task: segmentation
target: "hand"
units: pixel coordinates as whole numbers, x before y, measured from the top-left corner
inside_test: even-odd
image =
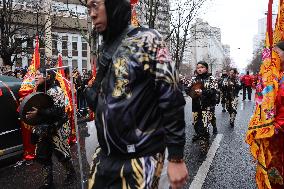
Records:
[[[172,189],[178,189],[183,187],[188,179],[189,178],[188,173],[186,166],[184,162],[178,163],[169,162],[168,167],[168,176],[170,184]]]
[[[38,109],[34,107],[32,109],[34,110],[32,111],[27,112],[26,118],[29,120],[30,119],[31,119],[35,118],[38,113]]]

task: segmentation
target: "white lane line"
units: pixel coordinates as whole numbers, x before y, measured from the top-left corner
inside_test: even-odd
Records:
[[[244,102],[241,102],[240,105],[240,110],[244,110]]]
[[[220,145],[220,143],[223,137],[223,134],[217,134],[217,135],[214,140],[207,154],[207,158],[206,159],[202,164],[199,169],[194,179],[189,188],[190,189],[201,189],[204,183],[208,173],[211,165],[215,156],[216,153]]]

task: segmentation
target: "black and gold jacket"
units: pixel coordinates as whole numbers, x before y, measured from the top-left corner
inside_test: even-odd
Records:
[[[234,77],[228,77],[225,79],[220,81],[220,86],[221,86],[224,97],[228,100],[232,100],[237,97],[238,97],[239,92],[241,89],[241,83],[239,79]]]
[[[180,83],[184,86],[185,90],[186,93],[189,94],[191,89],[195,83],[201,82],[203,86],[202,91],[202,95],[199,97],[194,98],[192,101],[192,111],[195,112],[202,110],[206,110],[208,108],[216,106],[217,96],[218,83],[216,80],[211,74],[207,73],[203,74],[201,74],[193,77],[190,79],[186,79],[185,77],[181,76]]]
[[[105,153],[110,156],[116,156],[120,158],[133,158],[156,154],[163,151],[167,146],[169,153],[169,158],[175,157],[182,158],[185,141],[185,131],[184,110],[185,100],[178,86],[178,76],[175,63],[171,59],[169,52],[159,33],[155,30],[143,28],[136,28],[126,35],[117,50],[114,54],[109,68],[102,82],[101,91],[98,97],[98,103],[96,111],[96,125],[98,133],[98,138],[100,146]]]

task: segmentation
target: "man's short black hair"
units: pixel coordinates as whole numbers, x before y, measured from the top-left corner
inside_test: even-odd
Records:
[[[105,4],[107,17],[107,26],[106,31],[103,32],[104,41],[108,44],[109,43],[113,42],[116,38],[118,36],[123,32],[123,30],[127,28],[130,23],[131,19],[131,8],[130,1],[128,0],[105,0]]]
[[[209,67],[207,62],[203,61],[199,61],[197,64],[197,65],[200,64],[206,67],[207,71]]]

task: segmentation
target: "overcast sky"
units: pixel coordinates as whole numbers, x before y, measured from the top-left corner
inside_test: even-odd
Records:
[[[231,55],[238,67],[239,68],[244,68],[252,58],[253,46],[253,39],[254,35],[258,33],[258,19],[265,17],[265,13],[267,10],[268,0],[211,0],[211,2],[205,5],[202,12],[199,17],[200,17],[206,21],[212,26],[221,28],[222,36],[222,40],[223,44],[229,44],[231,47]],[[276,4],[279,2],[275,0]]]

